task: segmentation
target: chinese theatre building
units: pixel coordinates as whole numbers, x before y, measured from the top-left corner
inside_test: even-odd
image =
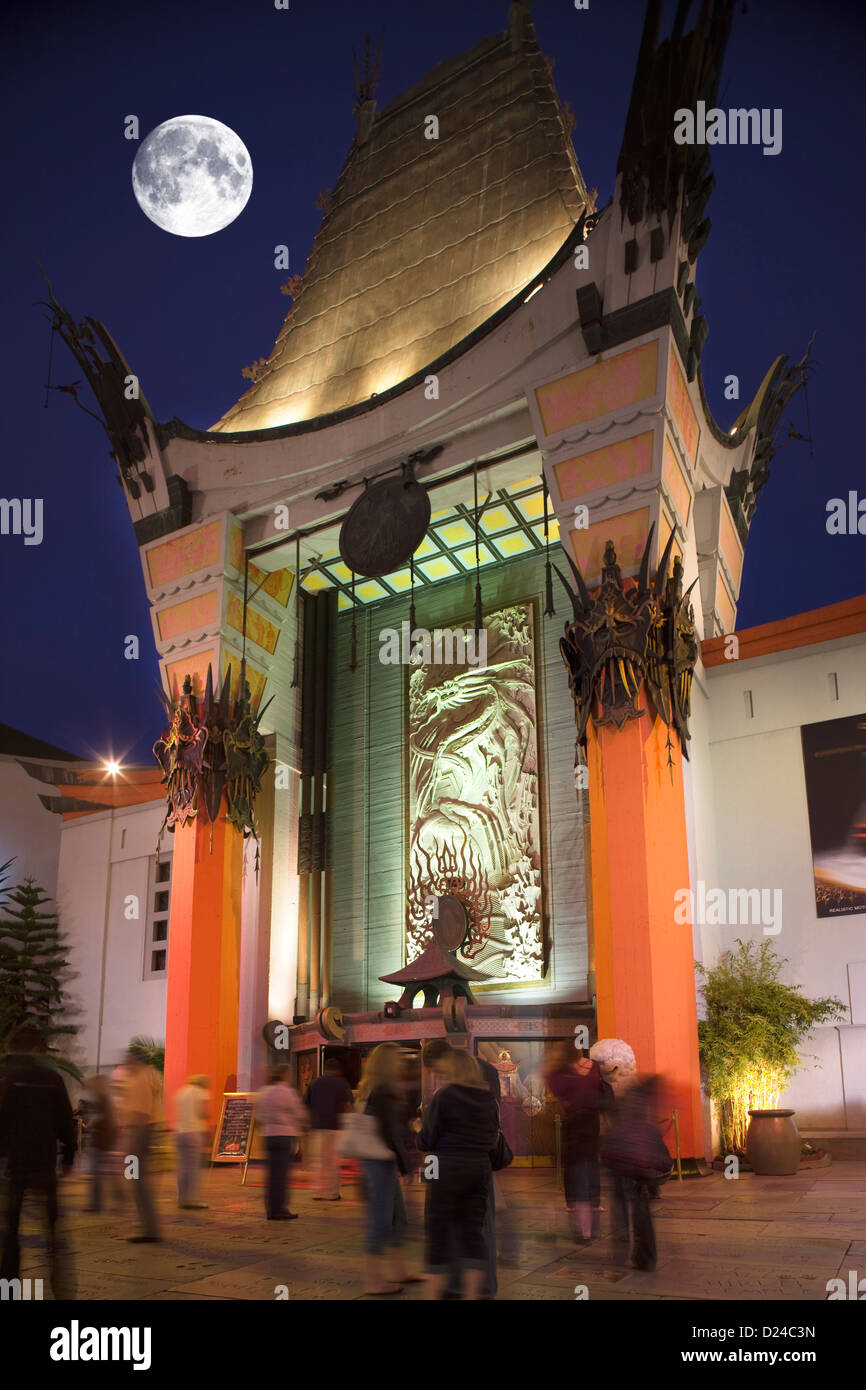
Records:
[[[359,92],[356,130],[284,328],[250,388],[209,431],[153,420],[144,400],[125,400],[126,363],[100,323],[77,324],[56,304],[55,325],[86,371],[106,418],[140,550],[167,703],[166,729],[155,750],[164,772],[162,860],[171,863],[165,987],[166,1094],[196,1071],[226,1090],[257,1084],[272,1045],[289,1044],[302,1084],[333,1051],[352,1069],[377,1041],[447,1035],[500,1068],[512,1147],[524,1158],[552,1153],[552,1127],[541,1074],[545,1044],[587,1026],[590,1038],[624,1040],[641,1070],[670,1078],[684,1158],[711,1152],[699,1073],[694,963],[728,938],[675,920],[676,895],[705,883],[738,883],[749,799],[713,771],[737,765],[747,784],[781,728],[862,713],[862,603],[744,644],[741,663],[725,661],[724,635],[734,633],[745,549],[781,413],[810,365],[779,357],[732,431],[723,433],[708,410],[699,367],[707,325],[697,309],[695,268],[708,234],[709,151],[673,143],[674,109],[715,100],[732,5],[714,3],[708,25],[663,41],[651,11],[640,50],[612,203],[600,210],[587,191],[527,3],[512,4],[508,29],[439,67],[380,111],[369,90]],[[780,725],[759,692],[789,661],[824,661],[826,645],[853,673],[834,708],[816,713],[814,701]],[[743,689],[751,692],[757,725],[739,729]]]

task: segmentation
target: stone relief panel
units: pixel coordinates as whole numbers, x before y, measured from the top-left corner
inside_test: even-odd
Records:
[[[462,899],[467,911],[468,931],[456,954],[497,982],[539,982],[545,974],[545,946],[543,933],[536,685],[532,607],[528,604],[506,607],[486,617],[486,667],[428,663],[410,670],[408,700],[409,831],[406,940],[406,960],[412,960],[431,942],[434,899],[448,892]]]

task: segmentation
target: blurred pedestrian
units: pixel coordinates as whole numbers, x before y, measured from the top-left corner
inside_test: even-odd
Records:
[[[338,1059],[332,1058],[326,1061],[323,1075],[312,1081],[303,1099],[310,1112],[315,1152],[316,1193],[314,1201],[340,1201],[340,1158],[337,1151],[337,1140],[340,1128],[340,1116],[353,1107],[353,1094]]]
[[[102,1212],[104,1189],[107,1184],[112,1205],[122,1211],[123,1207],[117,1164],[117,1146],[119,1138],[117,1115],[109,1079],[105,1075],[95,1074],[86,1081],[86,1092],[81,1103],[85,1141],[90,1154],[90,1205],[84,1209],[89,1213]]]
[[[494,1300],[498,1291],[496,1212],[501,1212],[508,1246],[507,1263],[517,1263],[516,1241],[509,1225],[504,1194],[499,1186],[496,1173],[492,1173],[485,1213],[483,1233],[486,1256],[486,1269],[480,1297],[485,1300]],[[451,1065],[455,1050],[445,1038],[428,1040],[424,1045],[422,1055],[424,1066],[446,1085],[451,1078]],[[480,1056],[476,1060],[487,1085],[498,1106],[501,1099],[501,1086],[499,1073],[493,1065]],[[455,1250],[450,1274],[442,1297],[459,1299],[461,1283],[460,1268]]]
[[[300,1138],[308,1128],[307,1113],[298,1093],[291,1083],[291,1070],[288,1064],[282,1063],[272,1067],[268,1082],[257,1094],[255,1102],[255,1119],[264,1136],[268,1165],[268,1179],[265,1191],[265,1206],[267,1220],[290,1220],[298,1218],[289,1208],[291,1164]]]
[[[603,1079],[599,1065],[583,1050],[576,1052],[572,1044],[563,1042],[555,1049],[545,1073],[547,1087],[561,1107],[565,1198],[574,1240],[586,1245],[597,1231],[601,1192],[599,1150],[601,1112],[612,1104],[612,1092]]]
[[[626,1252],[631,1237],[632,1266],[650,1273],[656,1268],[657,1250],[650,1203],[659,1185],[671,1175],[672,1159],[654,1122],[661,1098],[661,1078],[652,1075],[644,1081],[634,1084],[619,1101],[616,1121],[603,1147],[602,1156],[613,1177],[613,1211],[614,1239]]]
[[[45,1048],[39,1029],[22,1024],[9,1037],[0,1098],[0,1153],[7,1161],[7,1210],[0,1279],[18,1279],[20,1268],[19,1225],[24,1196],[30,1190],[42,1199],[47,1236],[52,1288],[55,1299],[73,1297],[70,1266],[63,1251],[58,1228],[57,1162],[59,1145],[64,1176],[70,1172],[76,1148],[75,1122],[66,1087],[60,1074],[44,1059]]]
[[[358,1091],[356,1109],[361,1114],[373,1117],[372,1138],[380,1156],[360,1158],[366,1203],[366,1227],[364,1247],[365,1293],[370,1296],[398,1293],[406,1282],[419,1282],[420,1276],[409,1273],[402,1251],[408,1224],[400,1177],[409,1172],[402,1088],[404,1062],[401,1048],[396,1043],[382,1043],[370,1053]]]
[[[206,1143],[209,1135],[211,1095],[209,1077],[202,1075],[191,1076],[175,1097],[175,1136],[177,1151],[178,1207],[188,1210],[204,1210],[208,1206],[199,1199],[199,1187]]]
[[[480,1297],[488,1262],[484,1239],[484,1226],[491,1185],[491,1153],[499,1137],[499,1114],[497,1102],[476,1059],[464,1051],[452,1050],[449,1081],[435,1093],[424,1117],[421,1134],[421,1147],[438,1161],[428,1189],[427,1263],[431,1276],[429,1298],[442,1299],[455,1253],[463,1274],[464,1298],[475,1301]]]
[[[161,1080],[159,1073],[136,1052],[128,1051],[123,1071],[117,1079],[120,1093],[119,1117],[124,1135],[124,1176],[134,1182],[133,1191],[141,1229],[140,1234],[127,1238],[133,1243],[157,1243],[160,1237],[151,1178],[151,1156],[156,1126],[162,1121]],[[135,1160],[135,1168],[129,1169],[130,1160]]]

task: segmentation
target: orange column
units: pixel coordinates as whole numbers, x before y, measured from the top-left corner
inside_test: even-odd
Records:
[[[216,1104],[223,1091],[236,1089],[238,1045],[240,936],[241,930],[242,836],[221,814],[213,826],[201,815],[175,831],[169,937],[166,1031],[165,1095],[170,1119],[173,1096],[191,1073],[208,1075]]]
[[[621,731],[611,724],[596,728],[591,719],[587,729],[593,926],[599,1037],[621,1038],[634,1049],[639,1074],[660,1073],[666,1078],[678,1116],[682,1157],[703,1157],[703,1143],[693,950],[691,927],[674,923],[675,892],[690,887],[681,752],[675,734],[671,734],[673,769],[668,766],[667,727],[648,710],[642,695],[643,718],[628,721]]]

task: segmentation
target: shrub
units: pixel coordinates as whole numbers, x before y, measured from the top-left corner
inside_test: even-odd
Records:
[[[845,1016],[845,1005],[835,996],[809,1000],[797,986],[784,984],[778,977],[787,960],[778,956],[769,942],[737,942],[736,948],[725,952],[711,969],[696,965],[704,981],[702,989],[708,1016],[698,1024],[700,1050],[708,1093],[718,1108],[724,1153],[744,1151],[750,1109],[777,1109],[780,1095],[804,1060],[799,1051],[800,1043],[817,1025]]]

